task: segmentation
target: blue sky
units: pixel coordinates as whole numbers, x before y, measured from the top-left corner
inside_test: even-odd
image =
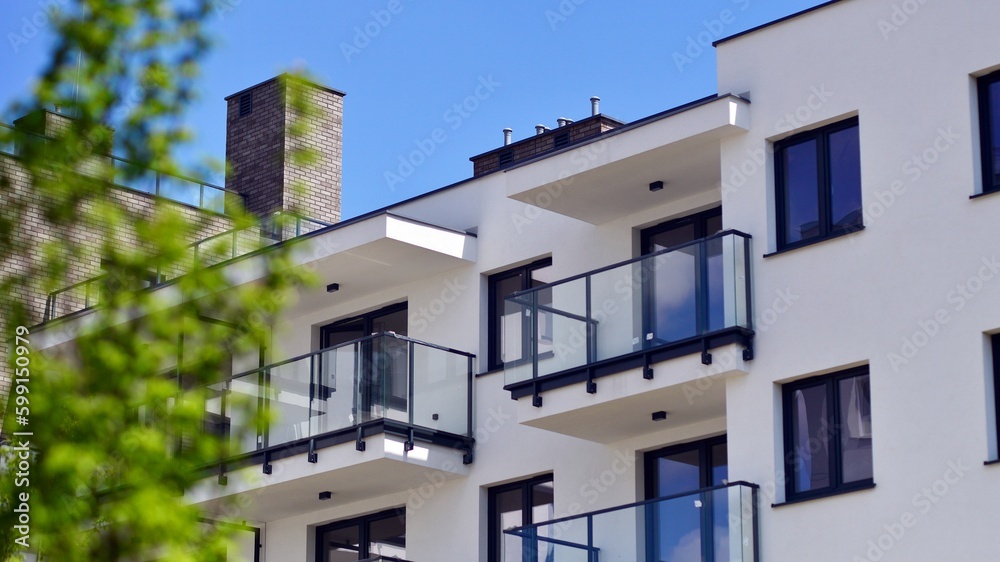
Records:
[[[600,95],[602,113],[628,122],[715,92],[715,55],[711,41],[822,3],[818,0],[637,0],[625,4],[603,0],[507,0],[503,2],[460,2],[456,0],[292,0],[278,3],[259,0],[215,0],[216,10],[208,22],[218,42],[204,64],[201,96],[187,114],[198,139],[178,153],[183,162],[197,162],[205,155],[221,159],[225,153],[225,96],[293,67],[303,66],[324,84],[345,92],[343,217],[348,218],[469,177],[473,170],[468,158],[502,145],[502,128],[514,128],[514,141],[533,135],[535,123],[554,127],[559,116],[577,119],[590,115],[590,96]],[[0,47],[0,120],[9,124],[16,117],[6,108],[23,97],[43,66],[51,43],[42,5],[67,4],[68,0],[6,0],[0,25],[5,40]],[[412,170],[402,164],[421,143],[426,154]],[[445,132],[432,140],[436,128]],[[222,177],[207,178],[221,184]]]

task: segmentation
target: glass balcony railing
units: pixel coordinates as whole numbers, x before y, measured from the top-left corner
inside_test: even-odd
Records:
[[[165,198],[191,206],[221,214],[226,214],[227,205],[244,205],[244,196],[238,192],[205,182],[185,177],[168,174],[142,167],[119,157],[110,155],[95,157],[98,159],[107,158],[106,166],[92,165],[84,165],[80,172],[88,175],[95,176],[108,175],[110,180],[118,186]],[[12,133],[8,135],[0,135],[0,153],[6,153],[16,157],[19,152],[19,144],[26,142],[46,142],[53,140],[48,137],[20,130],[0,123],[0,128],[6,129]]]
[[[196,242],[188,247],[188,257],[183,262],[168,270],[158,269],[150,270],[145,278],[137,281],[143,287],[157,286],[177,278],[199,267],[208,267],[246,255],[265,247],[325,228],[331,224],[285,212],[276,214],[248,227],[229,230]],[[43,321],[49,321],[89,309],[101,304],[102,296],[123,286],[127,281],[111,279],[107,273],[83,281],[48,294]]]
[[[517,528],[504,531],[504,561],[541,562],[599,562],[624,560],[658,562],[757,562],[759,558],[756,513],[758,486],[751,484],[738,482],[679,495],[640,502],[624,506]]]
[[[387,332],[366,337],[237,375],[210,388],[214,392],[206,404],[209,429],[229,439],[230,452],[236,456],[274,450],[319,438],[330,438],[328,444],[354,439],[363,426],[382,423],[384,428],[407,435],[411,447],[413,437],[441,437],[440,442],[471,451],[473,433],[471,399],[474,355]],[[267,423],[264,427],[251,426],[245,417],[256,410]],[[338,441],[332,438],[338,435],[347,437]],[[238,401],[244,407],[232,408]]]
[[[570,374],[620,357],[632,357],[650,350],[702,343],[710,336],[727,332],[739,332],[744,339],[752,336],[750,257],[750,236],[736,231],[729,231],[563,280],[516,293],[506,299],[502,324],[505,382],[508,386],[531,382],[557,374]]]

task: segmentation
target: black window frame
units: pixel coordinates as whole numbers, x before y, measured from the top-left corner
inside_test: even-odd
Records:
[[[490,275],[488,279],[488,290],[487,335],[488,339],[487,348],[487,372],[497,371],[504,367],[504,363],[500,358],[502,347],[500,343],[501,334],[499,327],[499,319],[503,312],[497,309],[497,283],[513,277],[521,276],[522,282],[519,290],[525,290],[531,288],[531,273],[536,270],[552,266],[552,257],[539,259],[527,264]]]
[[[825,375],[798,380],[782,385],[783,460],[785,491],[785,503],[824,497],[870,488],[874,486],[874,450],[872,462],[873,476],[870,478],[844,484],[841,466],[843,454],[841,447],[841,431],[839,382],[846,379],[864,376],[869,376],[869,390],[871,386],[871,375],[869,365],[848,369]],[[829,439],[829,463],[830,485],[825,488],[796,492],[794,488],[796,472],[796,456],[794,452],[792,416],[792,403],[795,391],[826,384],[827,390],[827,415],[828,425],[832,429]]]
[[[996,71],[990,74],[981,77],[977,79],[978,95],[979,119],[981,152],[982,194],[1000,192],[1000,183],[994,181],[1000,171],[994,168],[994,159],[993,150],[1000,150],[1000,146],[996,147],[992,146],[993,129],[990,117],[991,109],[1000,112],[1000,107],[991,108],[989,90],[992,85],[1000,83],[1000,71]]]
[[[336,521],[316,527],[315,540],[316,549],[314,559],[318,562],[322,560],[323,554],[323,535],[326,531],[358,526],[359,530],[359,560],[365,560],[372,556],[369,551],[370,535],[370,525],[375,522],[395,517],[403,520],[404,533],[406,528],[406,507],[386,510],[371,514],[344,520]]]
[[[499,555],[500,544],[498,540],[502,535],[502,530],[496,516],[496,495],[520,489],[522,493],[522,525],[528,525],[539,522],[533,521],[532,507],[534,503],[532,495],[535,485],[546,483],[553,483],[554,490],[554,476],[551,472],[544,475],[534,477],[488,488],[488,558],[488,562],[501,562]]]
[[[331,322],[320,327],[319,349],[325,349],[329,332],[334,332],[339,328],[359,321],[363,322],[363,338],[373,334],[373,319],[402,311],[408,311],[408,301],[398,302],[363,314],[359,314]],[[385,401],[386,405],[394,409],[406,411],[409,407],[408,398],[401,392],[395,392],[393,381],[390,377],[383,381],[386,386]],[[364,342],[362,352],[370,365],[374,353],[373,348],[374,342]],[[364,377],[369,380],[375,380],[371,374]]]
[[[993,462],[1000,462],[1000,333],[995,333],[990,336],[991,354],[993,376],[994,406],[994,418],[996,434],[996,445],[998,450],[997,457]]]
[[[835,228],[832,224],[831,210],[832,206],[831,200],[832,196],[830,180],[831,161],[828,146],[828,139],[831,134],[857,126],[860,142],[860,118],[856,116],[840,121],[790,136],[774,143],[775,192],[777,248],[779,252],[809,245],[864,229],[863,212],[861,218],[861,224],[855,226]],[[792,242],[786,241],[786,208],[784,152],[787,148],[815,139],[817,146],[817,174],[819,233],[812,237]],[[859,185],[859,190],[863,190],[863,179]],[[863,211],[863,199],[860,208]]]

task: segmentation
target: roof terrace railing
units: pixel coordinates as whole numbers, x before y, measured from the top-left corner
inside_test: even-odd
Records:
[[[159,267],[149,272],[147,278],[140,280],[143,287],[158,286],[188,273],[198,267],[210,267],[249,254],[257,250],[316,231],[332,225],[328,223],[282,211],[266,218],[251,226],[228,230],[193,243],[188,247],[189,259],[170,270],[164,270]],[[90,309],[106,301],[108,293],[123,285],[105,273],[58,290],[48,294],[42,322],[54,320]]]
[[[117,186],[167,199],[201,209],[225,215],[227,210],[236,200],[241,204],[245,203],[245,196],[233,190],[206,182],[182,176],[169,174],[142,167],[127,160],[113,155],[107,155],[110,170],[98,166],[99,172],[88,172],[85,165],[83,173],[87,175],[100,176],[110,173],[110,179]],[[51,137],[29,132],[1,123],[0,128],[12,130],[14,134],[5,142],[0,142],[0,153],[4,153],[17,157],[20,153],[20,143],[36,140],[43,142],[53,141]]]

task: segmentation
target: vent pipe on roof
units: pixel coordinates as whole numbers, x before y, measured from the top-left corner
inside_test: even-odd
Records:
[[[558,127],[564,127],[574,122],[572,121],[574,120],[563,117],[561,117],[557,119]]]
[[[600,114],[600,110],[599,106],[600,102],[600,97],[596,96],[590,98],[592,109],[592,116],[596,116],[596,115]]]
[[[504,139],[504,146],[510,145],[512,141],[512,134],[513,130],[509,127],[503,129]]]
[[[536,133],[536,135],[539,135],[543,134],[549,130],[545,125],[541,124],[537,124],[535,127]]]

